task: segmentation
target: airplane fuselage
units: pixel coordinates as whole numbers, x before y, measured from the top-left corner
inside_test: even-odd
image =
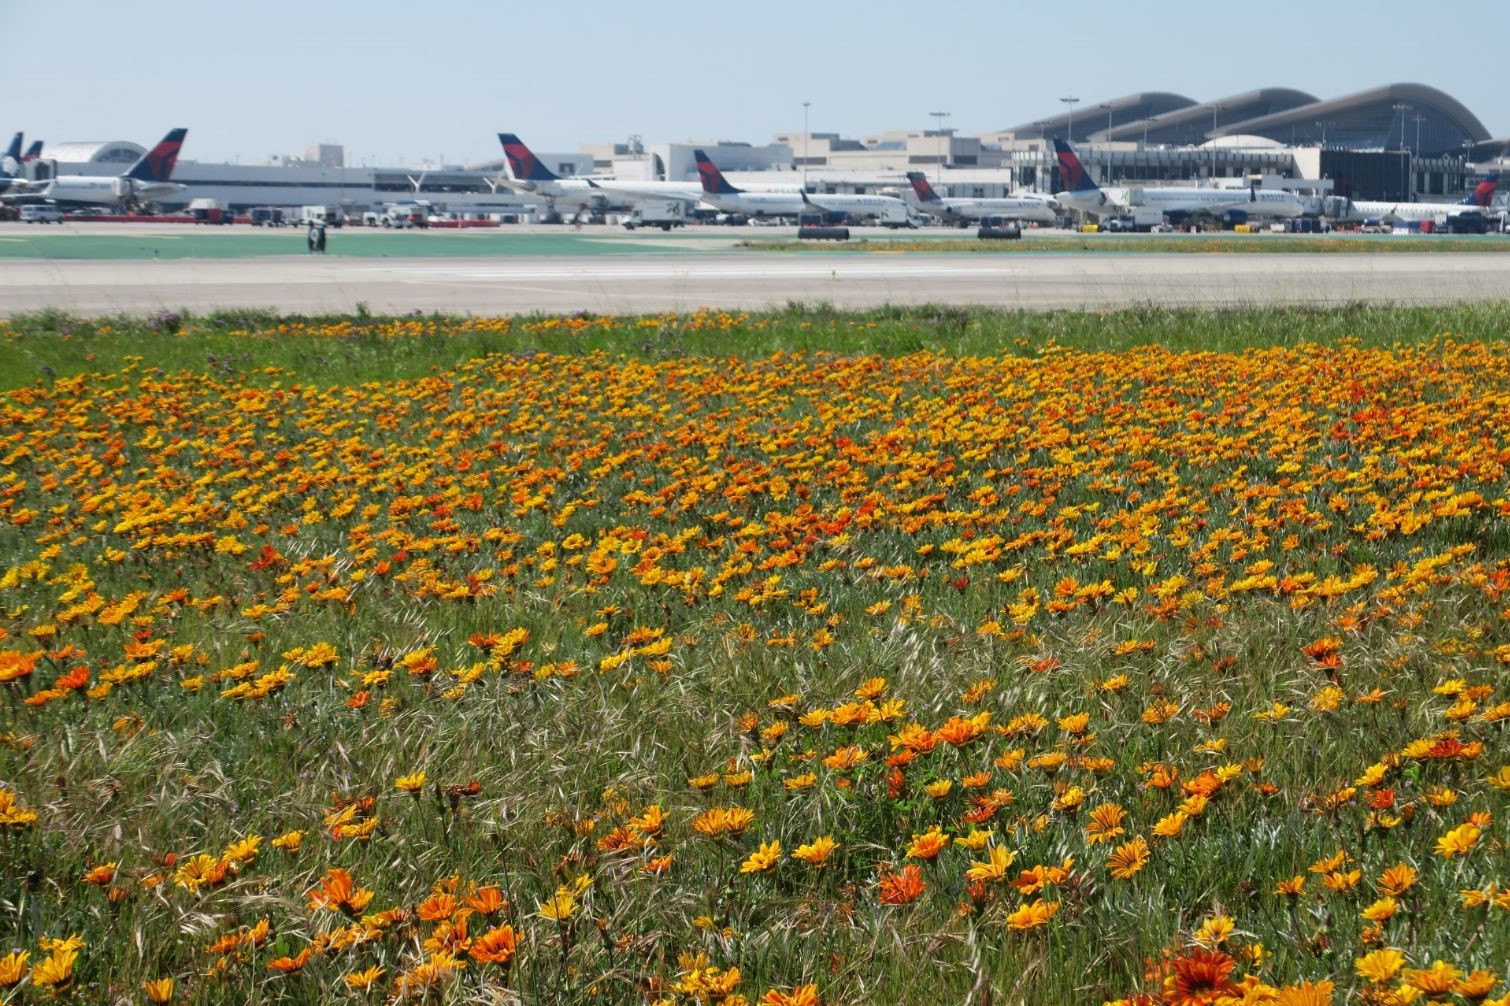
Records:
[[[1291,218],[1303,215],[1306,207],[1295,194],[1283,191],[1252,191],[1245,189],[1174,187],[1151,187],[1142,189],[1135,199],[1132,190],[1095,190],[1056,193],[1056,201],[1079,210],[1096,213],[1117,213],[1137,206],[1156,209],[1168,216],[1181,217],[1196,215],[1220,217],[1232,214],[1246,217]]]
[[[1396,203],[1377,201],[1360,201],[1351,203],[1345,219],[1358,221],[1375,219],[1388,222],[1399,222],[1416,223],[1428,221],[1435,223],[1444,223],[1450,218],[1466,214],[1481,214],[1486,212],[1483,207],[1458,203]]]
[[[147,182],[121,177],[67,175],[54,178],[39,187],[18,188],[11,194],[14,201],[47,202],[114,206],[130,200],[148,202],[185,191],[186,185],[169,182]]]
[[[1020,197],[997,197],[993,198],[942,198],[932,201],[920,201],[917,205],[923,212],[946,219],[963,220],[975,220],[990,217],[999,217],[1045,223],[1054,223],[1057,218],[1055,206],[1050,200]]]

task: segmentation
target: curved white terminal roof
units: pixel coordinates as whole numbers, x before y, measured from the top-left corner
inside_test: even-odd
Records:
[[[132,164],[147,152],[145,147],[129,141],[73,141],[47,145],[44,149],[44,156],[65,163],[111,163]]]

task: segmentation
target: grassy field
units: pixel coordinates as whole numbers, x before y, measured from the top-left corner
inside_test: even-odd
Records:
[[[0,691],[0,1002],[354,1002],[722,1004],[1506,1003],[1510,954],[1508,669],[1510,659],[1510,306],[1461,309],[1020,314],[937,308],[611,318],[25,317],[0,325]]]
[[[1485,252],[1510,252],[1510,241],[1501,235],[1459,236],[1336,235],[1330,236],[1251,234],[1222,234],[1155,236],[1115,235],[1080,235],[1058,232],[1048,235],[1031,234],[1020,240],[982,240],[975,237],[910,239],[896,238],[837,241],[801,241],[753,240],[739,243],[738,248],[772,252],[837,251],[880,253],[940,253],[1025,254],[1055,252],[1206,254],[1279,254],[1312,253],[1357,254]]]

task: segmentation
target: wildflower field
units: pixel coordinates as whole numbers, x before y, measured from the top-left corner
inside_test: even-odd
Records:
[[[257,314],[88,321],[45,315],[0,324],[0,1003],[282,1003],[977,1004],[1510,1003],[1510,692],[1510,306],[1444,309],[1020,315],[936,309],[629,318],[281,319]]]

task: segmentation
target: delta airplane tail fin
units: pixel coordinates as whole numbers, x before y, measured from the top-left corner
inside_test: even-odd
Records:
[[[702,149],[696,149],[694,153],[703,192],[709,195],[730,195],[739,194],[741,190],[731,185]]]
[[[27,149],[22,159],[23,163],[39,159],[43,151],[44,143],[40,140],[36,140]]]
[[[19,162],[22,155],[23,133],[18,131],[14,136],[9,146],[6,150],[4,156]]]
[[[1075,192],[1092,192],[1099,191],[1099,187],[1092,179],[1071,146],[1063,140],[1057,137],[1053,140],[1064,191]]]
[[[906,177],[911,184],[917,197],[921,202],[928,203],[940,202],[941,198],[928,182],[925,174],[921,172],[907,172]]]
[[[169,182],[187,132],[186,128],[177,128],[170,131],[157,145],[144,155],[126,172],[124,177],[143,182]]]
[[[533,153],[528,146],[514,133],[499,133],[498,137],[505,153],[510,176],[516,182],[546,182],[559,180],[559,176],[547,168]]]
[[[1460,204],[1486,208],[1490,206],[1496,194],[1499,180],[1498,173],[1489,175],[1477,185],[1473,194],[1463,199]]]

